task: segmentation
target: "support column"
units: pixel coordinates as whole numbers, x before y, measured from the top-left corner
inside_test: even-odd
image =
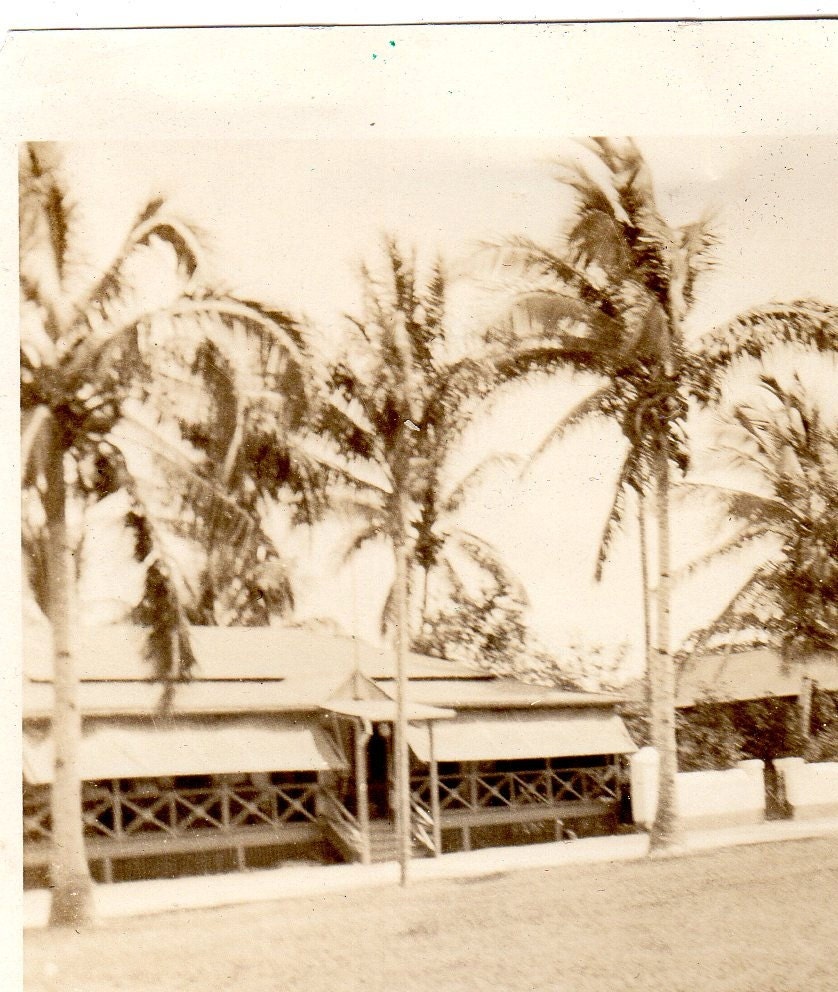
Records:
[[[359,719],[355,725],[355,782],[358,820],[361,833],[361,858],[362,864],[369,865],[371,860],[370,841],[370,823],[368,789],[367,744],[371,735],[363,721]]]
[[[434,722],[430,720],[428,724],[429,742],[431,815],[433,823],[433,832],[434,854],[437,857],[441,855],[441,821],[439,788],[438,767],[435,755],[434,734]]]

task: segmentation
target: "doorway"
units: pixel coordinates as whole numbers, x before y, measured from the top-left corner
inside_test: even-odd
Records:
[[[392,814],[390,795],[390,758],[392,734],[390,724],[375,724],[367,745],[368,785],[370,819],[389,819]]]

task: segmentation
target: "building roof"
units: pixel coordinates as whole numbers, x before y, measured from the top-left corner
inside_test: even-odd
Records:
[[[530,709],[563,707],[596,706],[612,707],[619,700],[616,696],[599,693],[573,692],[519,682],[508,678],[494,678],[472,681],[460,678],[456,679],[410,683],[409,692],[411,700],[433,706],[450,706],[458,710],[473,709]],[[377,684],[391,696],[395,697],[395,682],[391,680],[379,680]]]
[[[710,698],[720,701],[744,701],[770,697],[796,697],[800,692],[802,677],[809,676],[823,689],[838,692],[838,654],[818,654],[797,662],[786,662],[778,651],[768,648],[760,648],[735,653],[706,655],[690,661],[679,671],[676,699],[679,707],[690,707],[704,699]]]
[[[395,658],[392,651],[351,637],[301,628],[263,627],[196,627],[191,628],[191,642],[197,661],[194,677],[202,681],[281,680],[326,677],[347,678],[356,668],[370,678],[394,678]],[[148,629],[128,624],[78,628],[74,651],[79,678],[84,681],[148,681],[151,668],[144,655]],[[50,631],[46,625],[33,625],[26,629],[24,639],[24,673],[33,681],[51,681],[52,665]],[[453,662],[412,653],[409,657],[411,679],[492,678],[487,673]]]
[[[221,715],[314,712],[338,699],[395,698],[395,658],[391,651],[343,636],[297,628],[230,628],[193,627],[191,639],[197,662],[192,681],[175,684],[171,710],[180,715],[216,714]],[[160,710],[163,687],[150,679],[150,666],[145,659],[146,630],[135,626],[80,627],[75,649],[81,711],[85,717],[140,716]],[[494,677],[484,670],[413,653],[408,656],[409,702],[418,706],[466,709],[513,709],[611,706],[615,698],[591,693],[569,693]],[[34,627],[25,630],[23,708],[26,719],[49,719],[53,704],[51,643],[48,628]]]

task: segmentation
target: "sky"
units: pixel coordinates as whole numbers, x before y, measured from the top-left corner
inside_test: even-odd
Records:
[[[306,315],[329,342],[339,339],[343,312],[358,308],[358,262],[373,255],[384,231],[395,233],[426,261],[441,252],[455,276],[451,321],[464,331],[479,329],[489,308],[480,282],[472,278],[474,248],[481,240],[519,233],[548,243],[560,226],[569,203],[553,177],[552,160],[573,150],[573,137],[594,133],[635,134],[652,169],[661,209],[672,223],[685,223],[710,211],[722,237],[716,269],[706,280],[689,321],[690,333],[701,333],[746,307],[774,299],[835,298],[838,114],[810,95],[835,91],[834,27],[815,21],[808,25],[549,25],[497,28],[386,28],[233,32],[114,32],[17,36],[7,40],[2,70],[16,95],[8,133],[63,141],[80,209],[81,235],[91,266],[108,260],[131,218],[150,196],[161,194],[205,233],[215,279],[234,290]],[[495,543],[530,591],[532,628],[550,649],[572,642],[615,647],[626,641],[636,668],[640,640],[639,587],[633,528],[627,528],[601,586],[592,581],[594,553],[621,451],[617,431],[593,425],[543,458],[522,480],[500,472],[466,510],[463,524]],[[298,562],[300,616],[333,616],[347,629],[372,639],[391,570],[387,551],[371,549],[349,569],[336,573],[337,528],[283,537]],[[495,449],[528,454],[583,387],[565,379],[503,398],[467,439],[454,468],[464,469]],[[675,627],[681,633],[707,617],[735,577],[728,572],[684,593],[675,608]],[[676,519],[676,552],[689,558],[701,510]]]

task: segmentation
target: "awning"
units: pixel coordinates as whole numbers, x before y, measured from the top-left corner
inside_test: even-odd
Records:
[[[471,761],[623,754],[634,752],[636,748],[621,718],[612,712],[595,710],[577,711],[560,710],[547,714],[543,710],[538,712],[515,712],[459,715],[456,719],[439,723],[433,727],[434,758],[438,761]],[[431,757],[429,735],[427,727],[409,727],[408,742],[420,761],[428,763]]]
[[[167,722],[155,727],[151,722],[95,721],[85,728],[81,743],[80,766],[82,780],[91,781],[112,779],[282,771],[319,771],[346,767],[324,730],[312,721],[230,719],[212,724],[194,721]],[[23,737],[23,770],[25,781],[33,785],[50,783],[53,778],[54,750],[51,736],[25,730]]]

